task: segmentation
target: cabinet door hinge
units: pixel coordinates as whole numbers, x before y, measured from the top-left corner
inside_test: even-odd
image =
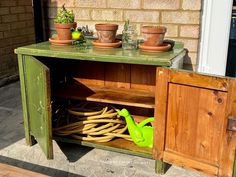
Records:
[[[230,131],[236,131],[236,117],[230,116],[228,118],[228,123],[227,130]]]

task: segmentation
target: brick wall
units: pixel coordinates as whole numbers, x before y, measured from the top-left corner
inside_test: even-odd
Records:
[[[49,0],[47,4],[48,9],[49,27],[52,33],[54,29],[53,24],[53,18],[55,17],[58,7],[60,7],[65,3],[66,7],[74,10],[76,16],[76,20],[79,26],[88,24],[90,28],[94,29],[94,25],[99,22],[107,22],[116,23],[120,25],[119,33],[121,32],[123,27],[124,20],[128,19],[135,24],[139,33],[142,26],[145,25],[163,25],[167,27],[168,31],[166,35],[167,38],[170,38],[175,40],[184,42],[185,46],[189,51],[189,58],[186,58],[184,62],[187,64],[191,64],[195,65],[196,63],[198,49],[199,35],[199,30],[201,10],[201,0],[70,0],[66,1],[62,0]]]
[[[18,73],[17,61],[16,56],[14,53],[14,49],[20,46],[33,43],[35,42],[33,17],[32,4],[31,0],[0,0],[0,78],[5,77],[10,75],[14,75]]]

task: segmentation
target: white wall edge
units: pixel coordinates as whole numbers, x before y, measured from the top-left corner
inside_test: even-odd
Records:
[[[197,70],[199,72],[220,75],[225,75],[227,59],[228,47],[230,28],[232,9],[233,0],[203,0],[203,8],[202,21],[200,38],[199,55]]]

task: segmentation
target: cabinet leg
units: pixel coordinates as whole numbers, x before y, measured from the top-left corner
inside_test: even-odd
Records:
[[[233,172],[232,177],[236,177],[236,154],[235,152],[234,163],[233,168]]]
[[[26,136],[25,135],[26,143],[27,145],[32,146],[37,143],[34,137],[30,135]]]
[[[156,160],[155,163],[155,170],[157,174],[165,174],[167,170],[171,167],[171,165],[162,161],[158,160]]]

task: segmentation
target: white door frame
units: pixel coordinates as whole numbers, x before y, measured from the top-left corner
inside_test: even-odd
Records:
[[[199,52],[199,56],[197,70],[199,72],[214,74],[219,75],[225,75],[227,59],[228,47],[230,29],[232,9],[233,0],[202,0],[203,2],[202,24],[201,31],[200,43],[199,47],[200,51]]]

